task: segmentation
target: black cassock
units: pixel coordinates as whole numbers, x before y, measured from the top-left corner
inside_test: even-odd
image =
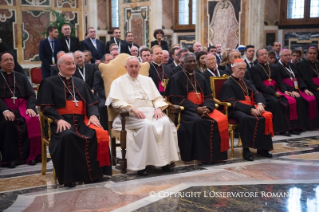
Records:
[[[282,64],[279,62],[272,66],[275,68],[278,75],[278,82],[282,84],[283,84],[280,88],[281,92],[289,91],[287,92],[297,91],[299,94],[299,90],[297,90],[293,87],[289,86],[288,84],[283,81],[286,80],[292,80],[289,78],[297,78],[298,86],[301,91],[303,91],[308,88],[307,87],[306,83],[303,81],[295,64],[289,63],[287,67],[286,67]],[[296,100],[297,106],[298,120],[298,124],[299,128],[307,130],[319,128],[319,122],[318,109],[317,112],[317,117],[314,119],[310,120],[308,114],[309,110],[308,103],[302,96],[293,98]],[[292,70],[294,75],[294,77],[290,72],[286,69]],[[317,101],[318,103],[318,99],[317,97]]]
[[[159,66],[156,64],[152,62],[150,63],[149,76],[150,77],[151,77],[155,84],[161,95],[164,95],[165,92],[164,85],[161,84],[163,79],[169,79],[173,74],[172,70],[170,67],[166,66],[163,64]]]
[[[274,132],[286,132],[289,130],[294,129],[299,125],[297,120],[290,121],[289,113],[290,115],[288,100],[283,96],[278,98],[274,96],[277,91],[277,86],[281,86],[284,86],[279,84],[276,86],[267,86],[262,82],[269,79],[269,73],[266,66],[262,64],[258,63],[250,69],[250,73],[255,86],[257,90],[261,92],[267,104],[265,109],[273,114],[273,124]],[[271,80],[278,82],[278,75],[273,67],[269,64],[271,75]]]
[[[211,91],[205,79],[205,77],[195,71],[195,75],[197,87],[197,91],[202,93],[204,97],[204,101],[203,105],[197,105],[187,99],[188,92],[194,91],[194,89],[190,83],[184,71],[179,71],[170,78],[164,95],[169,97],[170,101],[185,108],[181,115],[181,123],[178,132],[178,142],[182,161],[188,161],[197,160],[209,162],[227,160],[227,151],[221,152],[221,140],[217,123],[214,119],[201,117],[196,113],[196,109],[201,106],[205,106],[213,111],[215,107],[215,103],[212,99]],[[193,82],[194,77],[188,75]]]
[[[56,75],[42,81],[38,94],[37,105],[41,106],[44,115],[55,120],[62,119],[70,123],[71,128],[56,134],[57,127],[56,123],[52,123],[51,127],[52,131],[52,135],[49,147],[50,152],[58,179],[60,184],[75,182],[79,181],[84,182],[91,182],[100,178],[103,177],[103,174],[110,175],[112,174],[111,166],[99,167],[99,163],[97,160],[97,142],[95,130],[88,127],[84,122],[84,115],[74,114],[70,114],[60,115],[56,109],[61,109],[66,107],[66,100],[73,100],[72,96],[66,89],[62,81],[68,86],[68,90],[73,94],[72,83],[72,78],[74,82],[75,96],[78,101],[83,101],[86,109],[86,113],[88,118],[92,115],[99,115],[97,106],[95,105],[98,103],[87,84],[79,78],[73,77],[68,80],[60,75]]]
[[[21,116],[19,109],[13,110],[15,117],[15,121],[6,121],[2,113],[6,110],[10,110],[9,109],[4,101],[4,98],[11,98],[12,95],[1,74],[0,77],[0,140],[0,149],[2,156],[2,160],[4,164],[11,161],[14,161],[18,164],[25,163],[27,158],[29,154],[30,146],[28,135],[26,119]],[[14,80],[13,76],[15,73],[15,97],[25,99],[27,102],[26,108],[36,111],[35,106],[36,97],[33,89],[28,80],[26,76],[18,72],[13,72],[12,74],[8,74],[0,69],[9,85],[12,92],[14,91]],[[18,104],[17,101],[16,99],[16,104]]]
[[[251,116],[251,111],[252,105],[247,105],[243,103],[239,102],[245,100],[245,95],[242,89],[239,84],[239,79],[234,77],[226,80],[222,87],[220,95],[220,100],[231,103],[231,108],[229,108],[229,118],[236,119],[239,123],[239,132],[244,148],[252,147],[251,148],[259,149],[272,150],[273,146],[272,142],[271,135],[265,135],[265,119],[263,116],[257,117]],[[244,79],[243,80],[249,91],[249,97],[253,96],[253,100],[257,103],[261,103],[266,105],[265,99],[264,99],[262,94],[253,86],[251,84],[248,80]]]
[[[297,67],[301,77],[304,81],[306,84],[308,89],[315,95],[318,100],[319,96],[319,91],[317,91],[317,89],[319,86],[314,83],[312,79],[313,78],[319,78],[319,62],[312,63],[306,59],[304,59],[297,63]],[[318,106],[319,108],[319,104],[317,104]]]

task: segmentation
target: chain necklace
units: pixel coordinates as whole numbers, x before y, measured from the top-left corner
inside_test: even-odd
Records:
[[[199,99],[199,95],[200,93],[199,94],[196,88],[197,87],[196,82],[196,77],[195,72],[193,72],[194,78],[194,86],[193,84],[185,71],[183,70],[184,73],[192,86],[195,92],[195,96],[196,94],[198,99]]]
[[[289,77],[290,75],[290,79],[292,82],[294,77],[295,79],[295,75],[288,62],[288,68],[284,66],[282,62],[281,61],[280,59],[279,62],[283,68],[287,71],[288,71]]]
[[[217,76],[209,69],[207,69],[211,74],[212,75],[215,77]],[[217,73],[218,77],[220,77],[220,73],[218,69],[215,69],[215,70]]]
[[[308,62],[312,70],[316,73],[318,78],[319,78],[319,74],[317,65],[315,62],[315,67],[317,68],[314,69],[309,60],[306,59]]]
[[[17,97],[15,97],[15,74],[13,70],[14,85],[13,83],[14,91],[13,89],[13,93],[7,81],[2,72],[3,72],[1,69],[1,74],[4,80],[10,91],[12,95],[11,99],[13,100],[13,104],[15,104],[15,99],[16,101]]]
[[[242,81],[245,86],[245,88],[235,79],[234,78],[231,74],[230,78],[231,76],[231,80],[232,78],[241,88],[244,93],[245,97],[246,95],[249,101],[250,103],[251,101],[251,100],[249,96],[249,92],[248,88],[246,84],[242,79]]]
[[[271,77],[271,72],[268,62],[267,64],[269,71],[269,75],[263,66],[259,63],[258,62],[259,67],[260,65],[268,77],[269,84],[272,80]]]
[[[74,84],[73,77],[71,77],[72,81],[73,94],[72,94],[61,77],[60,73],[59,76],[65,87],[73,98],[73,102],[74,102],[76,106],[78,106],[78,102],[79,102],[75,97],[75,93]]]
[[[165,74],[164,70],[164,66],[162,64],[160,65],[162,68],[162,79],[157,69],[154,65],[153,62],[151,63],[154,68],[156,71],[161,82],[161,84],[164,88],[165,83],[164,82],[164,72]]]

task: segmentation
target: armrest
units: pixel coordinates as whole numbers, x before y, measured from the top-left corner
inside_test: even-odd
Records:
[[[213,98],[215,102],[219,105],[221,105],[225,107],[225,114],[228,118],[228,108],[232,106],[231,105],[229,102],[222,102],[219,100],[215,98]]]
[[[175,105],[171,104],[173,103],[168,102],[168,110],[172,113],[179,113],[184,110],[184,107],[183,106]]]

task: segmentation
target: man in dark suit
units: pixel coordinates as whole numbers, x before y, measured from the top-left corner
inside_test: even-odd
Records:
[[[275,53],[275,57],[276,57],[275,63],[279,63],[278,62],[280,58],[279,54],[281,49],[281,43],[277,41],[275,41],[274,43],[273,41],[272,49]]]
[[[246,46],[245,55],[245,60],[244,60],[246,64],[247,69],[250,70],[253,66],[257,64],[258,62],[256,59],[254,62],[253,58],[254,59],[255,50],[253,45],[248,45]]]
[[[130,52],[128,48],[128,43],[126,41],[122,40],[121,39],[121,30],[118,28],[114,28],[113,35],[113,36],[110,41],[107,42],[106,47],[106,53],[110,53],[110,45],[114,43],[118,45],[119,54],[120,53],[125,53],[130,54]]]
[[[172,69],[179,65],[180,62],[178,57],[177,55],[180,49],[179,47],[174,47],[171,51],[172,59],[173,57],[173,62],[168,65],[171,69]]]
[[[81,51],[89,50],[91,52],[92,56],[92,59],[93,57],[98,65],[100,62],[100,60],[105,53],[105,46],[104,42],[97,39],[96,38],[96,30],[92,27],[91,26],[88,30],[88,38],[87,38],[81,42]]]
[[[94,64],[92,64],[84,63],[84,56],[83,52],[79,51],[75,51],[77,52],[74,52],[74,59],[76,66],[76,70],[73,76],[76,77],[77,77],[83,80],[87,83],[91,90],[92,90],[94,81],[94,74],[96,70],[98,70],[97,66]]]
[[[216,43],[215,45],[217,53],[216,54],[217,64],[219,65],[222,60],[222,47],[220,43]]]
[[[61,44],[62,50],[65,52],[74,52],[78,50],[80,50],[80,43],[78,38],[73,36],[70,36],[71,32],[71,28],[69,24],[64,24],[61,29],[61,33],[62,32],[64,36],[63,37],[59,39]]]
[[[131,32],[127,32],[126,35],[125,39],[128,45],[128,47],[127,47],[130,55],[131,53],[131,48],[134,46],[138,47],[136,48],[139,49],[139,46],[137,44],[133,43],[134,37],[133,33]]]
[[[41,66],[43,79],[44,79],[50,76],[50,66],[54,65],[57,60],[57,56],[56,58],[57,52],[58,52],[62,50],[59,40],[57,40],[58,36],[58,31],[56,27],[50,26],[47,30],[48,38],[44,39],[45,40],[40,41],[39,51],[39,55],[40,59],[42,62]]]

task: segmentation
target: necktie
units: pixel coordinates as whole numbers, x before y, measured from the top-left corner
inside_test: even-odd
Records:
[[[94,39],[92,40],[95,47],[97,50],[96,41],[95,39]]]
[[[250,68],[253,67],[253,63],[251,61],[250,64]]]
[[[51,40],[52,52],[54,52],[54,42],[55,41]]]

